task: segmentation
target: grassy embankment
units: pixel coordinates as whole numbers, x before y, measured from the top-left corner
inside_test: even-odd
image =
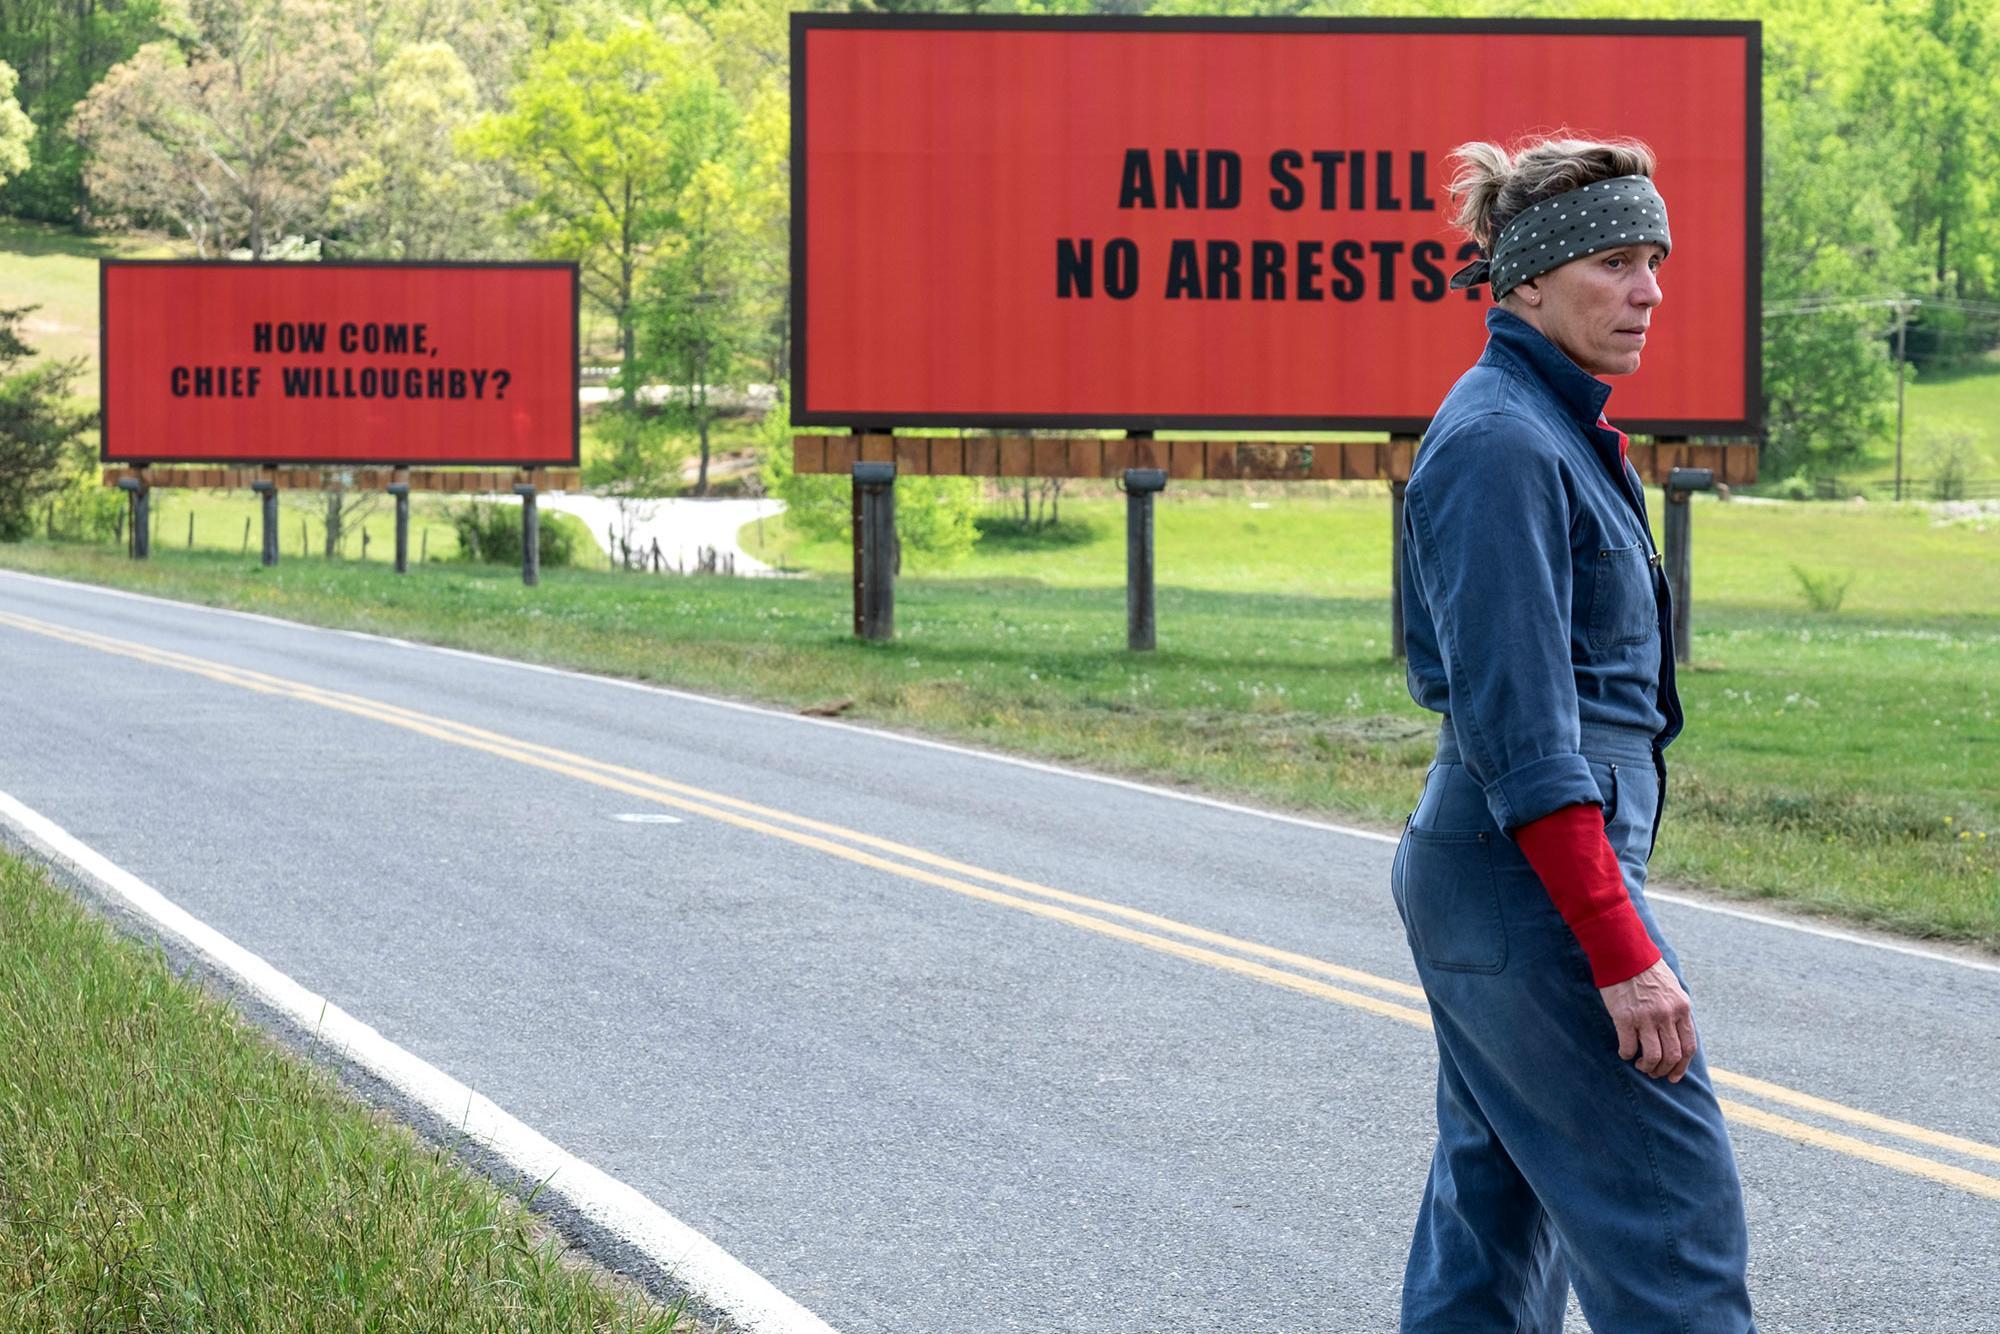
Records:
[[[1379,499],[1247,500],[1169,496],[1159,519],[1161,652],[1137,657],[1123,651],[1122,534],[1116,500],[1072,501],[1064,509],[1094,526],[1092,541],[1056,549],[986,548],[957,570],[901,582],[896,643],[866,646],[852,641],[844,576],[778,581],[668,579],[561,570],[527,591],[508,570],[432,566],[400,581],[377,566],[293,560],[268,573],[239,558],[167,550],[143,567],[101,549],[33,544],[0,550],[0,564],[796,706],[852,700],[848,715],[1324,814],[1395,824],[1415,796],[1431,746],[1432,722],[1412,705],[1388,650],[1386,507]],[[1697,662],[1682,680],[1691,726],[1674,748],[1673,809],[1654,866],[1659,878],[1815,908],[1913,933],[2000,945],[2000,525],[1935,526],[1915,508],[1728,505],[1702,500],[1696,515]],[[1838,613],[1806,611],[1792,563],[1853,579]],[[793,561],[837,569],[841,553],[793,548]]]
[[[169,968],[160,955],[119,938],[29,864],[0,853],[0,1328],[11,1330],[235,1330],[626,1331],[665,1334],[693,1324],[574,1262],[525,1210],[437,1149],[349,1100],[325,1073],[285,1052]]]

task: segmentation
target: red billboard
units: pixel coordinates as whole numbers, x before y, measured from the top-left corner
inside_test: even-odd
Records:
[[[105,462],[196,462],[526,466],[576,464],[578,457],[577,349],[578,275],[574,264],[378,263],[250,263],[219,261],[102,261],[100,271],[102,455]]]
[[[819,425],[1418,430],[1482,346],[1486,289],[1451,293],[1446,281],[1476,250],[1450,223],[1447,158],[1457,144],[1555,131],[1641,138],[1655,149],[1674,242],[1642,371],[1618,384],[1612,412],[1623,427],[1658,433],[1755,434],[1760,424],[1760,30],[1757,22],[1060,18],[798,14],[793,15],[793,419]]]

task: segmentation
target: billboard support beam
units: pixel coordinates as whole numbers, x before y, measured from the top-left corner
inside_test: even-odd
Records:
[[[1676,663],[1685,664],[1691,662],[1691,496],[1694,490],[1711,490],[1714,484],[1713,472],[1709,469],[1675,468],[1669,476],[1664,492],[1665,563],[1673,609],[1672,633]]]
[[[134,476],[119,479],[119,488],[127,492],[130,517],[130,537],[127,552],[132,560],[148,560],[150,553],[150,519],[149,488],[146,482],[143,465],[139,465]]]
[[[390,484],[387,489],[395,502],[394,570],[398,575],[406,574],[408,569],[409,501],[410,488],[407,481],[397,481]]]
[[[1391,661],[1405,660],[1404,549],[1404,515],[1408,481],[1391,480],[1389,484],[1391,504]]]
[[[1404,513],[1409,474],[1414,465],[1415,454],[1421,443],[1421,436],[1392,433],[1384,461],[1391,499],[1391,621],[1390,646],[1392,663],[1405,659],[1405,614],[1403,569],[1404,559]]]
[[[531,483],[517,483],[513,489],[522,502],[522,583],[529,588],[539,585],[539,520],[536,487]]]
[[[892,462],[857,461],[852,469],[855,546],[855,634],[865,640],[886,641],[894,638],[894,578],[896,559],[895,494],[896,465]]]
[[[278,564],[279,548],[277,485],[270,473],[274,470],[267,470],[266,476],[251,483],[251,489],[259,495],[261,514],[261,564],[265,567],[274,567]]]
[[[1128,652],[1150,652],[1156,648],[1155,567],[1155,530],[1154,497],[1167,486],[1168,470],[1157,468],[1126,469],[1121,478],[1127,501],[1127,572]]]

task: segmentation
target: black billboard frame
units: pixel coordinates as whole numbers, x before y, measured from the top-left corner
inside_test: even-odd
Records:
[[[371,259],[316,261],[155,258],[99,258],[99,464],[138,467],[163,464],[250,468],[289,467],[458,467],[515,468],[580,467],[581,408],[577,396],[580,378],[581,267],[578,261],[385,260]],[[109,363],[108,273],[111,268],[298,268],[302,265],[313,269],[516,269],[567,270],[570,278],[571,333],[570,452],[568,458],[527,462],[517,459],[412,459],[306,457],[271,459],[151,453],[112,457],[112,434],[107,392]]]
[[[1179,414],[1067,414],[896,412],[814,412],[807,400],[805,216],[807,195],[805,102],[807,81],[806,34],[815,29],[1006,31],[1422,34],[1742,37],[1745,58],[1744,417],[1732,419],[1652,418],[1620,419],[1628,432],[1653,436],[1702,436],[1761,440],[1764,432],[1762,357],[1762,20],[1351,18],[1204,17],[826,13],[794,11],[791,16],[790,410],[794,427],[873,429],[959,427],[987,429],[1211,430],[1235,433],[1261,431],[1375,431],[1418,436],[1430,425],[1428,417],[1384,417]]]

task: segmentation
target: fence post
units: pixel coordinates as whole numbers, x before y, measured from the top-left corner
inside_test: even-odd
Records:
[[[539,584],[539,520],[536,487],[531,483],[519,483],[512,488],[522,501],[522,579],[525,586],[534,587]]]
[[[1121,481],[1127,497],[1127,571],[1128,651],[1137,652],[1153,651],[1156,647],[1155,566],[1155,525],[1154,496],[1163,491],[1169,476],[1164,468],[1125,469]]]
[[[855,462],[852,471],[857,548],[856,633],[861,638],[885,642],[894,637],[895,491],[896,464],[883,462]]]

